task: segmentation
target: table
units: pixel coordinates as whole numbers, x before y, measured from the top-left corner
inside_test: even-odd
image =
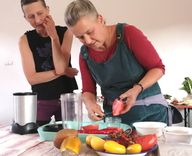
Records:
[[[0,156],[62,156],[61,152],[56,148],[53,146],[53,142],[41,141],[38,134],[31,134],[23,135],[15,134],[10,131],[11,127],[9,126],[1,125],[0,123]],[[163,137],[158,140],[158,141],[160,156],[191,156],[192,150],[192,145],[188,145],[173,143],[174,144],[166,143],[163,139]],[[90,150],[86,148],[84,148],[84,149],[79,156],[98,156],[97,154]]]
[[[159,144],[158,142],[160,149],[160,156],[191,156],[192,150],[192,145],[183,144],[181,143],[182,144],[176,143],[168,143],[159,141]]]
[[[12,133],[11,130],[11,126],[8,125],[8,126],[0,124],[0,156],[63,156],[59,149],[55,148],[52,141],[41,141],[38,134],[39,133],[22,135]],[[83,145],[82,144],[82,149],[80,155],[78,156],[98,156],[95,152],[85,147],[87,146]]]
[[[11,132],[11,127],[9,126],[5,126],[0,124],[0,156],[38,156],[42,155],[53,156],[55,152],[56,154],[57,152],[57,156],[59,156],[59,151],[55,148],[54,147],[52,142],[42,142],[39,140],[39,136],[36,132],[36,134],[31,134],[23,135],[15,134]]]
[[[190,127],[191,126],[190,119],[190,109],[192,109],[192,106],[186,105],[173,105],[178,109],[183,109],[184,111],[184,123],[185,127]]]

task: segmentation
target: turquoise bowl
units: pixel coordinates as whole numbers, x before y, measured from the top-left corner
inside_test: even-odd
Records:
[[[47,124],[45,125],[44,125],[38,128],[38,131],[40,138],[41,141],[53,141],[55,137],[57,132],[53,132],[45,131],[42,129],[46,126],[51,124]],[[102,121],[99,121],[95,122],[83,122],[82,121],[81,126],[91,125],[92,124],[97,124],[99,125],[99,129],[101,129],[109,127],[109,123],[106,123]],[[123,129],[124,130],[130,129],[131,127],[129,125],[120,123],[118,125],[115,123],[110,123],[110,127],[118,127]],[[78,128],[77,123],[72,121],[69,121],[67,122],[68,128],[72,129],[76,129],[77,130]],[[81,140],[84,144],[85,143],[86,137],[88,134],[79,133],[78,136]],[[101,138],[103,138],[107,136],[108,135],[100,134],[93,134]],[[55,122],[58,124],[62,124],[62,121],[58,121],[60,122]]]

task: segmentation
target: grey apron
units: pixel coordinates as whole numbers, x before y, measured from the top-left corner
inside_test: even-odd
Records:
[[[114,99],[119,97],[123,93],[127,91],[128,89],[132,88],[134,84],[139,82],[142,79],[146,72],[144,68],[140,65],[133,54],[128,48],[124,42],[123,33],[123,24],[117,24],[116,30],[117,34],[117,46],[115,52],[111,58],[104,62],[98,62],[100,63],[94,61],[89,57],[88,50],[86,46],[81,46],[81,54],[86,61],[91,74],[94,79],[99,85],[101,88],[101,92],[104,97],[104,103],[103,107],[105,112],[111,112],[112,110],[111,104]],[[160,103],[153,103],[148,106],[143,104],[139,105],[135,105],[130,111],[123,115],[121,114],[122,122],[130,125],[136,121],[142,121],[146,120],[167,122],[167,107],[166,107]],[[157,82],[155,84],[148,88],[138,95],[137,100],[141,100],[156,95],[161,94],[161,90]]]

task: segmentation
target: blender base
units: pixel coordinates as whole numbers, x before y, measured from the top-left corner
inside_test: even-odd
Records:
[[[30,123],[28,123],[22,126],[17,123],[14,122],[12,125],[12,129],[11,129],[13,133],[19,134],[22,135],[26,134],[37,133],[37,128],[38,128],[37,124],[32,122]]]

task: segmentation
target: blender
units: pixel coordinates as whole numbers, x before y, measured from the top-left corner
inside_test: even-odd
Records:
[[[38,127],[36,123],[37,109],[37,94],[32,92],[19,92],[17,93],[13,93],[13,103],[14,113],[14,117],[12,125],[12,132],[15,133],[23,135],[24,134],[37,133],[37,129]]]

